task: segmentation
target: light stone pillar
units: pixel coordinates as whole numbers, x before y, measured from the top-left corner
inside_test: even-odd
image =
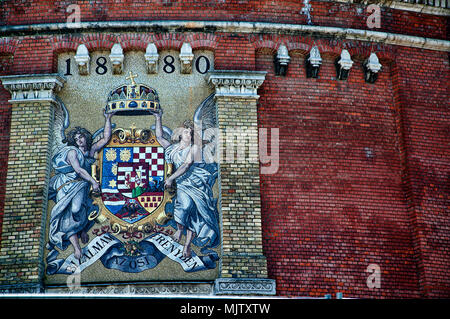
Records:
[[[222,230],[222,255],[220,263],[220,277],[215,281],[214,294],[248,294],[271,295],[275,294],[275,281],[267,278],[267,265],[266,258],[263,254],[261,220],[261,214],[258,143],[257,102],[258,98],[257,89],[264,81],[266,72],[248,71],[212,71],[207,76],[207,81],[214,86],[217,111],[217,118],[221,138],[219,167],[221,224]],[[243,157],[238,155],[238,148],[242,151]]]
[[[50,166],[50,155],[51,129],[53,121],[53,107],[56,102],[55,92],[59,91],[66,81],[57,74],[47,75],[17,75],[0,77],[3,86],[12,94],[9,101],[12,105],[9,153],[3,221],[0,246],[0,292],[41,292],[44,272],[43,257],[47,204],[48,182]]]

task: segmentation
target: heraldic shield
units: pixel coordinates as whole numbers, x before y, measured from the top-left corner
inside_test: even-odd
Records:
[[[165,213],[165,204],[170,202],[173,194],[169,194],[170,190],[164,190],[164,179],[171,174],[172,166],[165,162],[164,149],[159,143],[151,130],[137,129],[133,127],[129,129],[118,128],[114,130],[110,141],[101,151],[98,155],[98,161],[99,169],[95,167],[101,189],[101,196],[95,201],[101,207],[100,214],[109,219],[115,233],[127,231],[131,229],[146,231],[154,228],[156,224],[163,224],[172,216]],[[99,218],[97,214],[90,218]]]

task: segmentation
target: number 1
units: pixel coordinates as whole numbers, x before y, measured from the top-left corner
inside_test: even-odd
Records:
[[[66,63],[66,73],[63,75],[72,75],[71,72],[71,60],[70,58],[65,61]]]

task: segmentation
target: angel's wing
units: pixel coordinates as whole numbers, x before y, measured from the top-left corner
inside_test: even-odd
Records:
[[[207,129],[213,128],[217,128],[216,106],[214,99],[214,94],[209,95],[198,107],[194,114],[194,123],[197,127],[201,128],[203,134]]]
[[[52,157],[58,153],[66,144],[64,141],[65,137],[65,131],[70,123],[69,118],[69,114],[62,100],[58,97],[56,97],[57,102],[56,105],[54,115],[53,136],[51,150]]]
[[[201,135],[203,142],[203,146],[202,150],[203,154],[203,158],[206,163],[211,163],[218,162],[216,149],[217,145],[218,131],[217,122],[216,105],[214,99],[214,94],[211,94],[201,103],[195,112],[193,118],[195,127]]]

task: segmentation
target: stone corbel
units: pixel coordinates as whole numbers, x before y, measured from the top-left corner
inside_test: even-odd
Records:
[[[144,56],[146,61],[147,67],[147,73],[150,74],[157,74],[158,66],[158,62],[159,56],[157,48],[155,44],[150,42],[147,46],[145,55]]]
[[[60,91],[66,80],[57,74],[48,74],[46,75],[13,75],[0,77],[2,84],[11,94],[11,99],[7,102],[14,103],[51,102],[56,102],[56,98],[55,93]]]
[[[194,56],[191,45],[188,43],[183,43],[182,47],[181,48],[179,56],[181,69],[181,73],[184,74],[188,74],[192,73],[192,65]]]
[[[216,91],[216,96],[225,96],[245,98],[253,98],[257,99],[260,97],[257,93],[259,86],[261,86],[265,79],[266,71],[224,71],[218,71],[210,72],[207,76],[207,82],[213,85]]]
[[[112,66],[113,74],[117,75],[122,74],[123,70],[123,65],[124,57],[123,50],[120,44],[121,43],[115,43],[111,49],[111,53],[109,56]]]
[[[90,57],[89,52],[87,48],[84,44],[80,44],[77,49],[76,54],[74,57],[75,61],[76,62],[78,67],[78,71],[80,75],[89,75],[90,68],[89,67]]]
[[[349,72],[353,64],[353,62],[351,59],[350,53],[347,51],[349,50],[343,49],[340,56],[335,62],[337,74],[337,79],[341,80],[345,80],[348,78]]]
[[[274,60],[275,66],[275,74],[277,75],[286,76],[287,71],[290,60],[290,58],[287,47],[284,45],[280,45]]]
[[[365,76],[365,81],[369,83],[375,83],[375,80],[376,82],[378,76],[378,72],[381,70],[382,66],[379,62],[379,60],[375,53],[371,53],[369,57],[363,64]]]
[[[307,78],[317,78],[322,61],[322,59],[319,50],[317,46],[314,46],[311,50],[309,54],[307,56],[305,61],[306,65],[306,70]]]

